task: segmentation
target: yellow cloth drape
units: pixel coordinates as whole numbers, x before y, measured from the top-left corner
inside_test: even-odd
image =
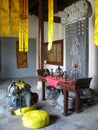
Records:
[[[18,1],[20,0],[11,0],[11,27],[12,35],[15,36],[19,36],[19,2]]]
[[[28,50],[28,0],[19,0],[19,11],[20,9],[19,16],[19,51],[22,52],[24,51],[25,52],[29,51]]]
[[[10,25],[11,27],[11,32],[13,36],[19,36],[19,51],[24,52],[22,51],[27,52],[28,50],[28,0],[0,0],[0,32],[2,36],[9,36],[10,32]],[[9,21],[10,18],[10,23]],[[10,2],[10,6],[9,4]]]
[[[9,36],[10,31],[9,30],[9,0],[0,0],[0,32],[2,36]]]
[[[53,31],[54,17],[54,10],[53,1],[55,0],[48,0],[48,50],[51,50],[52,46],[53,36]]]
[[[98,0],[95,0],[95,22],[94,35],[94,41],[95,45],[97,45],[98,47]]]

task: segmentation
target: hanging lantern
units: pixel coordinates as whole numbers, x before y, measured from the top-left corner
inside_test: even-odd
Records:
[[[98,5],[98,0],[95,0],[95,22],[94,35],[94,41],[95,45],[97,45],[98,47],[98,7],[97,9]]]
[[[54,17],[54,7],[53,0],[48,0],[48,50],[51,50],[52,46],[53,38],[53,31]]]

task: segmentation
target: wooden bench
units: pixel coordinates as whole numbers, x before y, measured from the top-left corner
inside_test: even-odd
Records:
[[[81,91],[81,89],[89,89],[92,78],[91,77],[89,78],[84,78],[73,80],[72,83],[67,83],[69,84],[63,83],[59,83],[59,84],[63,90],[64,94],[64,112],[66,116],[68,113],[68,92],[70,91],[74,91],[76,94],[76,102],[75,103],[76,107],[75,108],[77,113],[81,112],[81,108],[80,97],[81,93],[80,95]]]
[[[80,79],[77,79],[76,82],[75,91],[76,89],[76,111],[79,112],[81,111],[81,103],[80,100],[81,102],[80,97],[81,93],[81,89],[89,89],[90,87],[90,85],[92,78],[84,78]]]

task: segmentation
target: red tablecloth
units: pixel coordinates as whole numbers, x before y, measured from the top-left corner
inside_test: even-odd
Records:
[[[72,80],[67,78],[66,80],[61,77],[59,78],[54,77],[50,76],[47,76],[46,79],[49,84],[54,87],[56,87],[57,86],[59,82],[71,82]]]

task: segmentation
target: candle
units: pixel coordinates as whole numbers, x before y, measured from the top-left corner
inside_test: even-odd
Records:
[[[76,64],[73,64],[74,69],[75,68],[79,66],[75,63]]]

